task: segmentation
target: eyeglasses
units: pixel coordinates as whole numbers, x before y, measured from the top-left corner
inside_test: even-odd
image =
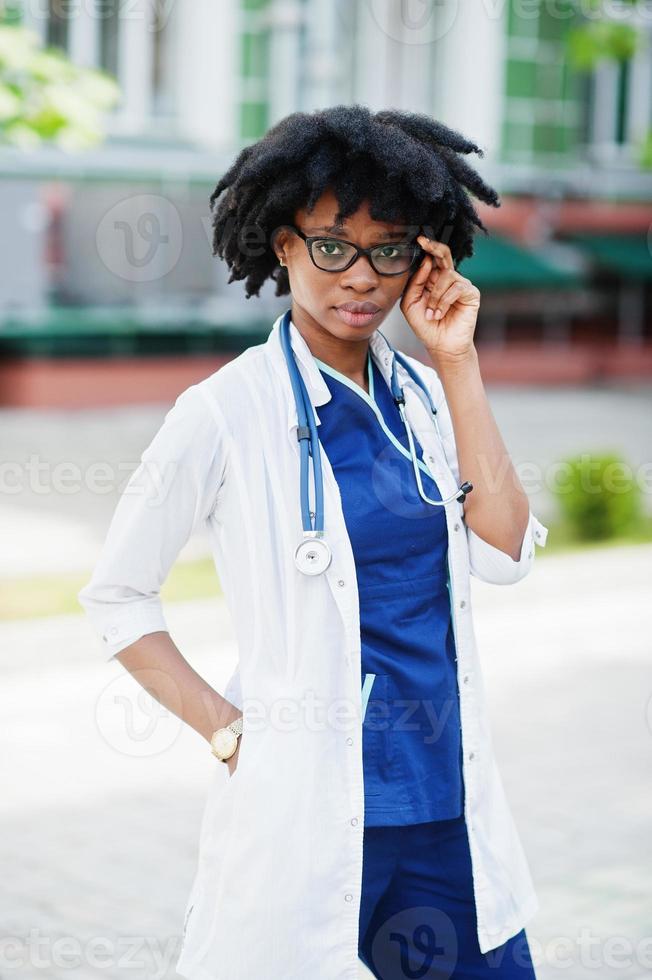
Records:
[[[367,248],[362,248],[351,242],[331,237],[315,236],[307,236],[294,225],[284,225],[305,241],[310,257],[314,265],[322,271],[339,272],[346,270],[356,261],[361,254],[366,255],[374,271],[383,276],[401,275],[410,270],[425,253],[417,241],[405,242],[387,243]]]

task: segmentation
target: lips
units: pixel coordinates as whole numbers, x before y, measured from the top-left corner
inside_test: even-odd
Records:
[[[359,303],[353,302],[349,302],[336,306],[336,309],[342,310],[346,312],[357,314],[373,314],[379,311],[380,308],[377,305],[370,302]]]
[[[359,327],[369,325],[381,312],[380,308],[371,302],[360,303],[350,302],[334,307],[339,319],[348,326],[353,327]]]

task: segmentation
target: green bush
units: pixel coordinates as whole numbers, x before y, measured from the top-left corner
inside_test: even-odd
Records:
[[[642,491],[636,481],[634,472],[624,459],[613,453],[595,454],[583,453],[562,461],[562,471],[554,489],[561,513],[575,538],[586,541],[603,540],[628,534],[640,526],[644,518],[642,506]]]

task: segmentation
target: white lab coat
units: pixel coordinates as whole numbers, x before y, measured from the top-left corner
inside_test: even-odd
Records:
[[[78,596],[101,640],[107,660],[144,633],[167,629],[158,591],[179,551],[193,530],[205,527],[237,637],[239,664],[223,694],[245,712],[238,765],[233,777],[217,759],[201,826],[197,873],[186,906],[184,941],[176,971],[193,980],[356,980],[358,973],[358,926],[362,873],[364,806],[362,751],[360,627],[355,565],[336,480],[323,449],[325,532],[333,558],[325,574],[309,577],[298,572],[292,555],[302,537],[296,409],[280,341],[278,316],[265,343],[253,346],[181,394],[143,456],[120,500],[92,578]],[[466,806],[480,949],[486,953],[517,933],[539,908],[530,873],[495,761],[471,610],[470,574],[496,584],[514,583],[530,572],[537,543],[544,546],[548,531],[531,512],[518,562],[483,540],[464,524],[462,504],[455,500],[445,506],[449,543],[449,566],[460,697]],[[397,369],[405,391],[407,416],[443,497],[455,492],[460,482],[453,428],[437,371],[409,357],[428,385],[438,408],[443,447],[438,438],[424,397],[402,366]],[[312,402],[317,410],[332,397],[304,339],[291,322],[291,341]],[[391,363],[387,342],[377,330],[370,339],[372,355],[389,382]]]

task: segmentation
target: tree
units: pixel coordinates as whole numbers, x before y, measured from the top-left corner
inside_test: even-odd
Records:
[[[603,60],[611,60],[622,65],[632,59],[636,53],[648,43],[647,36],[642,29],[631,23],[609,17],[605,9],[604,0],[584,0],[585,22],[571,28],[566,36],[566,42],[569,62],[575,70],[588,72],[593,70],[597,63]],[[652,131],[649,131],[638,147],[638,160],[640,165],[647,169],[652,169]],[[622,6],[621,13],[626,14],[625,8],[630,7],[632,13],[636,13],[636,8],[642,5],[639,0],[621,0]]]
[[[52,143],[67,151],[87,148],[101,142],[104,136],[101,113],[113,106],[120,96],[119,86],[111,75],[99,70],[78,67],[71,62],[63,51],[54,47],[42,46],[37,33],[17,23],[16,13],[5,8],[0,21],[0,143],[29,149],[44,143]]]

